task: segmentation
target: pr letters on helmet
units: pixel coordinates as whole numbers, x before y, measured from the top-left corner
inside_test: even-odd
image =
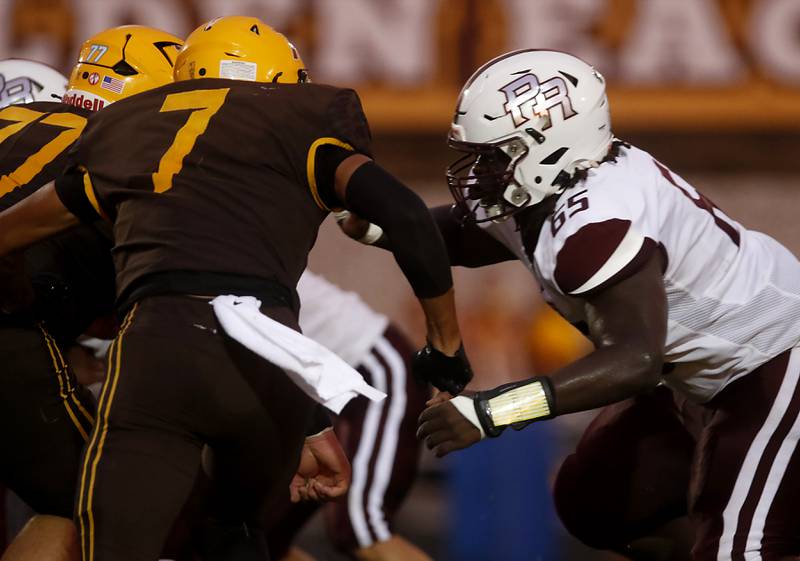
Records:
[[[564,121],[578,114],[573,108],[569,95],[566,82],[561,77],[554,77],[540,83],[536,75],[532,73],[528,73],[499,88],[506,98],[504,106],[505,114],[510,114],[516,128],[535,117],[540,117],[544,119],[541,130],[548,130],[552,125],[550,110],[558,106],[561,107]]]
[[[39,85],[30,78],[26,76],[19,77],[6,81],[5,77],[0,73],[0,107],[15,103],[28,103],[34,101],[34,88],[38,86],[39,91],[43,87]]]

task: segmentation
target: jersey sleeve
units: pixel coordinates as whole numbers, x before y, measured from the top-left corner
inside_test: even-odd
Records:
[[[85,111],[65,104],[52,102],[35,102],[21,106],[8,106],[0,111],[0,121],[8,121],[9,125],[4,132],[12,132],[11,136],[5,135],[0,143],[0,175],[2,179],[0,186],[0,209],[6,209],[26,198],[60,175],[68,163],[68,150],[86,125],[87,115]]]
[[[316,203],[325,210],[335,210],[343,206],[334,192],[334,174],[340,163],[354,153],[363,154],[371,158],[371,133],[358,96],[354,90],[344,89],[336,92],[326,110],[326,128],[323,135],[313,142],[308,158],[313,159],[313,177],[309,177],[310,186]]]
[[[659,247],[655,229],[642,195],[632,188],[625,192],[600,187],[591,191],[584,189],[563,197],[556,206],[551,227],[563,220],[561,229],[553,227],[552,237],[555,254],[554,282],[564,294],[583,297],[592,295],[636,273],[650,258]]]
[[[327,109],[327,113],[331,137],[349,146],[351,150],[372,157],[371,144],[371,135],[367,119],[363,111],[360,100],[356,92],[350,89],[342,89],[334,96]]]
[[[93,223],[107,216],[100,206],[89,176],[87,172],[78,168],[72,168],[55,180],[55,188],[57,195],[64,206],[83,223]]]

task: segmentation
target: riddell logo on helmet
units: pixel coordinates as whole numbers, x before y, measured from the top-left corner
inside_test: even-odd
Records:
[[[75,92],[65,94],[62,98],[62,102],[65,103],[92,111],[97,111],[103,108],[105,104],[105,101],[99,98],[90,96],[89,94]]]

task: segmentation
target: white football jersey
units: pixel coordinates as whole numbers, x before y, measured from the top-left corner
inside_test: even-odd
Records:
[[[322,277],[305,270],[298,283],[297,288],[301,304],[299,316],[299,324],[304,334],[332,351],[353,367],[358,367],[382,335],[390,322],[387,317],[374,311],[355,293],[346,291],[331,283]]]
[[[668,303],[668,326],[664,360],[675,368],[664,372],[663,383],[701,403],[708,400],[730,383],[800,342],[800,262],[784,247],[766,234],[748,230],[725,215],[689,184],[641,149],[623,147],[616,163],[609,162],[589,171],[587,179],[561,194],[551,217],[545,222],[530,260],[514,220],[484,224],[484,228],[517,255],[539,280],[545,299],[573,324],[585,321],[581,299],[633,273],[652,253],[661,251],[667,264],[663,275]]]

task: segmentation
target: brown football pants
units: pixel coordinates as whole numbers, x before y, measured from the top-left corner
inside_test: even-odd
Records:
[[[178,296],[145,298],[128,313],[109,352],[109,372],[98,407],[97,422],[84,455],[76,504],[76,516],[82,537],[83,561],[150,561],[157,559],[170,527],[190,494],[198,472],[202,446],[207,443],[214,453],[216,483],[220,489],[213,512],[228,523],[260,524],[258,513],[285,490],[297,466],[306,431],[315,404],[279,369],[224,335],[207,300]],[[284,308],[268,308],[263,312],[290,326],[297,325],[291,312]]]
[[[0,327],[0,379],[3,389],[0,395],[0,424],[3,428],[5,451],[0,462],[0,480],[38,513],[71,517],[76,482],[82,451],[94,422],[94,400],[89,392],[78,384],[73,373],[69,370],[55,341],[43,328],[34,326]]]

